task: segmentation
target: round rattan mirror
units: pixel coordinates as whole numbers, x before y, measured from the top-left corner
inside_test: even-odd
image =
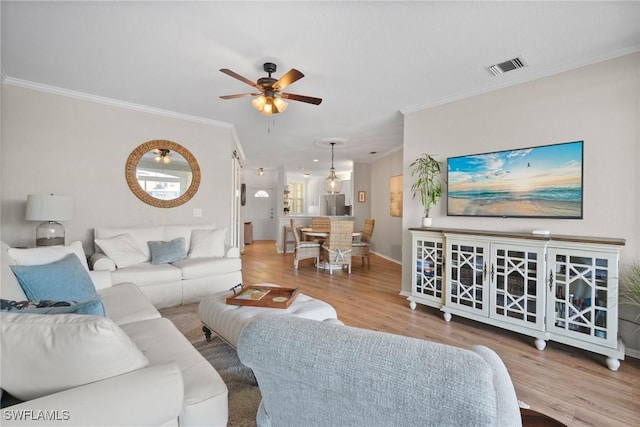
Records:
[[[177,143],[166,140],[152,140],[139,145],[129,156],[126,165],[125,172],[127,184],[133,193],[141,200],[149,205],[161,208],[169,208],[179,206],[190,200],[196,193],[200,183],[200,168],[194,156],[184,147]]]

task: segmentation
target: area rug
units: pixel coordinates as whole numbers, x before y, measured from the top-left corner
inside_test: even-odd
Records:
[[[256,415],[261,396],[258,386],[252,371],[241,363],[235,350],[221,339],[214,336],[210,343],[204,340],[194,343],[194,347],[208,360],[220,375],[227,386],[228,390],[229,419],[228,426],[231,427],[235,426],[242,427],[256,426]]]
[[[214,335],[211,341],[207,342],[202,331],[202,326],[197,314],[197,304],[175,307],[161,310],[162,316],[170,319],[192,344],[218,372],[227,386],[228,390],[228,398],[229,416],[228,427],[255,427],[257,410],[261,397],[259,389],[252,371],[241,363],[235,350],[221,339]]]

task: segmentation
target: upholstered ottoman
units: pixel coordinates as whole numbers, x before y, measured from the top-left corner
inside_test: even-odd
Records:
[[[210,340],[212,331],[236,349],[240,334],[244,328],[252,319],[265,314],[275,314],[288,315],[320,321],[328,319],[333,319],[337,321],[337,314],[334,308],[326,302],[312,298],[304,294],[299,294],[293,303],[286,309],[231,305],[226,303],[226,298],[233,294],[229,291],[222,291],[208,296],[201,300],[198,311],[200,320],[203,324],[203,331],[207,339]],[[277,286],[268,283],[262,285]]]

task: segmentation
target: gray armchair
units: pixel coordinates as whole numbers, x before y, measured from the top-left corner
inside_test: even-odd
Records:
[[[498,355],[487,347],[478,346],[468,350],[412,338],[288,316],[260,316],[246,326],[239,339],[238,354],[242,363],[251,368],[256,376],[263,397],[257,415],[258,426],[369,426],[521,426],[521,418],[517,399],[508,372]]]

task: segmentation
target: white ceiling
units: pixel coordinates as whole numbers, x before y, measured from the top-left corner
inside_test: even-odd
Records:
[[[373,1],[319,2],[184,2],[95,2],[20,2],[2,1],[2,68],[6,81],[25,81],[161,109],[234,125],[246,157],[248,171],[262,167],[269,172],[282,165],[291,170],[301,168],[326,176],[330,161],[330,149],[313,141],[335,137],[346,143],[336,147],[336,170],[348,170],[350,162],[369,162],[403,146],[403,112],[416,110],[538,78],[640,50],[640,1],[570,2],[566,1],[540,2],[377,2]],[[266,61],[277,63],[276,79],[293,67],[306,75],[285,91],[324,99],[319,106],[290,101],[288,111],[268,119],[253,109],[249,98],[222,100],[218,96],[252,91],[251,87],[218,71],[226,67],[251,80],[266,76],[261,66]],[[529,66],[496,78],[485,67],[522,55]]]

